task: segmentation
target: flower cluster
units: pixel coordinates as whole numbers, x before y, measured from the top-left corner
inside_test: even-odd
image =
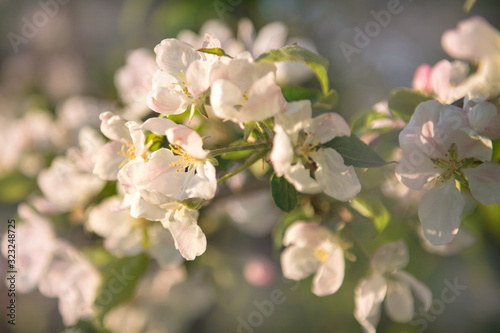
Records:
[[[216,300],[199,278],[208,271],[215,283],[224,288],[234,280],[225,267],[225,258],[210,240],[230,218],[241,231],[257,237],[271,235],[281,253],[280,262],[284,278],[298,281],[313,275],[311,293],[322,297],[337,293],[358,257],[365,257],[370,272],[354,289],[354,316],[366,332],[376,332],[383,301],[386,313],[394,322],[409,322],[414,314],[414,295],[426,312],[433,301],[431,291],[414,276],[402,270],[410,260],[406,242],[381,242],[383,231],[394,226],[394,220],[422,225],[413,236],[423,242],[423,248],[438,254],[455,254],[475,241],[466,229],[457,236],[468,197],[484,205],[500,204],[500,165],[493,154],[500,138],[499,85],[500,34],[483,19],[476,17],[460,23],[457,29],[445,32],[441,44],[453,58],[479,63],[476,71],[470,74],[466,62],[443,60],[434,66],[424,65],[416,70],[412,89],[401,89],[349,124],[340,113],[331,112],[338,99],[327,78],[328,61],[314,52],[310,43],[286,45],[287,28],[279,22],[264,27],[257,35],[250,20],[240,20],[237,39],[222,22],[208,21],[199,34],[183,30],[177,38],[164,39],[154,49],[155,57],[144,48],[129,53],[126,66],[116,72],[115,81],[120,101],[117,105],[80,96],[67,100],[56,113],[57,119],[29,113],[11,124],[28,132],[9,146],[0,171],[9,171],[22,163],[24,151],[40,163],[31,169],[24,167],[24,176],[37,175],[33,192],[17,210],[22,223],[17,231],[24,241],[19,251],[19,291],[26,293],[37,288],[46,297],[57,297],[63,321],[67,327],[86,320],[102,330],[148,332],[166,332],[165,316],[177,330]],[[251,285],[271,286],[277,270],[267,258],[252,255],[242,274]],[[316,74],[320,88],[288,87],[312,76]],[[108,291],[119,272],[125,282],[121,291]],[[188,278],[183,260],[195,261],[201,255],[208,257],[189,265],[189,273],[203,271]],[[8,239],[4,234],[1,251],[7,256]],[[44,146],[51,157],[36,155]],[[77,246],[60,236],[68,232]],[[395,167],[385,160],[398,160]],[[358,229],[366,233],[358,238]]]

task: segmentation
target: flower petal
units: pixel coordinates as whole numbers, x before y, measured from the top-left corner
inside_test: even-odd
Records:
[[[272,164],[277,176],[281,178],[287,169],[291,167],[291,163],[293,162],[294,154],[293,148],[290,139],[281,125],[276,124],[274,130],[276,134],[275,135],[273,141],[273,146],[272,150],[270,154],[270,160]]]
[[[372,257],[370,264],[372,268],[378,272],[383,273],[390,273],[405,267],[408,263],[409,259],[408,248],[406,243],[402,240],[395,242],[387,243],[379,247]]]
[[[352,133],[349,126],[343,117],[336,113],[330,112],[320,115],[310,120],[308,125],[304,130],[308,133],[314,135],[316,139],[318,139],[320,143],[325,143],[331,140],[336,137],[344,136],[348,136]]]
[[[380,305],[384,299],[387,291],[387,283],[385,278],[379,274],[375,274],[370,277],[364,279],[359,282],[355,290],[355,305],[354,316],[358,322],[362,325],[366,333],[375,333],[377,324],[379,322],[381,310]]]
[[[480,165],[479,167],[464,169],[462,171],[469,181],[470,189],[473,197],[480,202],[487,205],[490,205],[494,203],[500,204],[500,164],[496,162],[488,162]]]
[[[324,187],[323,192],[337,200],[346,201],[352,200],[360,191],[361,187],[355,171],[352,166],[346,166],[342,157],[338,152],[331,148],[327,148],[325,149],[321,149],[314,153],[311,153],[311,157],[317,165],[317,169],[315,172],[316,181]]]
[[[122,154],[127,148],[125,143],[118,141],[113,141],[105,144],[98,152],[96,158],[96,162],[94,166],[93,173],[102,179],[107,180],[116,180],[120,167],[128,158]]]
[[[286,278],[294,280],[300,280],[306,278],[318,269],[319,263],[314,256],[312,249],[296,247],[297,246],[290,246],[283,251],[281,255],[281,264],[283,275]]]
[[[430,241],[433,245],[442,245],[450,242],[455,236],[461,224],[460,216],[463,210],[465,203],[465,199],[457,188],[455,182],[454,177],[443,185],[429,190],[422,196],[418,209],[418,213],[426,239]]]
[[[316,296],[326,296],[335,293],[340,287],[344,279],[345,265],[344,253],[341,247],[338,246],[332,250],[326,260],[319,268],[313,280],[312,291]]]
[[[198,225],[196,220],[198,215],[198,211],[188,211],[188,209],[182,208],[180,210],[175,212],[174,216],[166,222],[164,220],[163,222],[171,232],[175,242],[175,246],[183,257],[188,260],[193,260],[205,252],[207,244],[205,235]]]
[[[414,314],[414,310],[413,297],[409,285],[401,282],[395,281],[388,281],[388,288],[386,298],[384,303],[386,312],[389,317],[395,322],[404,323],[410,321]]]
[[[431,290],[424,284],[408,273],[404,271],[400,271],[393,274],[392,276],[398,279],[402,282],[410,286],[413,293],[420,301],[422,304],[422,308],[424,311],[428,311],[432,304],[433,299]]]
[[[283,240],[283,245],[285,246],[294,245],[298,247],[305,248],[309,248],[314,249],[320,244],[329,239],[332,235],[330,230],[314,222],[296,222],[287,229],[284,235]]]

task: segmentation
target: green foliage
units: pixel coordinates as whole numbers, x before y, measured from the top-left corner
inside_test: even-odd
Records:
[[[36,183],[35,179],[31,178],[16,170],[0,178],[0,201],[10,203],[16,203],[21,201],[25,199],[36,187]]]
[[[133,294],[137,283],[145,273],[148,265],[148,256],[142,253],[136,256],[132,257],[118,259],[110,263],[103,271],[104,272],[94,305],[99,322],[101,322],[106,314],[114,307],[130,299]]]
[[[278,177],[274,174],[271,179],[271,186],[272,196],[277,207],[286,212],[292,211],[297,205],[297,192],[293,186],[283,177]]]
[[[215,55],[220,56],[226,56],[231,58],[231,56],[225,53],[225,51],[221,48],[199,48],[201,49],[197,49],[197,51]]]
[[[384,204],[377,196],[371,195],[370,196],[364,195],[357,195],[351,203],[352,208],[354,208],[357,212],[366,217],[373,220],[375,227],[379,234],[386,228],[390,221],[391,215],[387,209]]]
[[[396,116],[401,118],[406,121],[409,121],[414,112],[417,105],[424,101],[432,99],[432,97],[411,89],[405,88],[400,88],[402,89],[397,89],[392,92],[388,100],[388,105],[391,112]]]
[[[358,134],[365,133],[368,131],[372,130],[371,123],[376,120],[387,118],[387,115],[384,114],[375,110],[371,110],[366,112],[361,113],[353,117],[350,122],[352,132]],[[378,129],[377,132],[381,131],[386,129]]]
[[[356,135],[352,134],[350,136],[338,137],[322,145],[322,147],[335,149],[343,158],[345,164],[350,166],[367,168],[374,167],[380,167],[389,163],[381,158],[379,154],[375,152],[372,148],[359,139]]]
[[[329,83],[327,73],[329,63],[327,59],[319,55],[295,44],[282,47],[276,50],[271,50],[259,56],[257,61],[267,61],[271,62],[290,61],[294,62],[301,61],[305,62],[314,72],[318,79],[321,85],[323,94],[326,95],[329,93]]]
[[[338,94],[335,90],[331,90],[325,95],[320,91],[316,89],[307,88],[299,87],[283,87],[282,91],[285,98],[288,102],[301,100],[308,99],[313,103],[313,107],[320,107],[326,109],[332,109],[337,105],[338,101]]]

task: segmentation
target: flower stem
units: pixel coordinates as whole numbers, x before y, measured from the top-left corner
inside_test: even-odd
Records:
[[[210,155],[214,157],[217,156],[221,155],[225,153],[235,152],[239,151],[254,150],[261,148],[269,148],[270,145],[267,143],[258,143],[256,144],[252,144],[229,147],[215,148],[210,150]]]
[[[245,163],[238,168],[220,178],[219,178],[217,183],[220,184],[237,174],[245,170],[251,166],[256,162],[263,157],[268,153],[268,149],[263,149],[245,162]]]

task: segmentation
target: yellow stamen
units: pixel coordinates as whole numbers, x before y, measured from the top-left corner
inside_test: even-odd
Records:
[[[329,253],[322,249],[318,248],[317,247],[314,251],[314,256],[318,261],[322,262],[322,263],[326,261],[329,255]]]

